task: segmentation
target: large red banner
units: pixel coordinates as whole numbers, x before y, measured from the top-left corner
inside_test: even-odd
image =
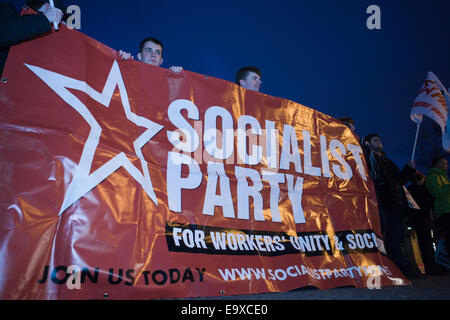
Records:
[[[12,47],[0,85],[0,299],[100,299],[106,294],[113,299],[143,299],[229,295],[287,291],[308,285],[323,289],[341,286],[370,287],[410,284],[383,252],[376,197],[358,139],[347,127],[329,116],[294,102],[247,90],[227,81],[186,71],[179,74],[136,61],[121,61],[114,50],[77,31],[61,26],[60,32]]]

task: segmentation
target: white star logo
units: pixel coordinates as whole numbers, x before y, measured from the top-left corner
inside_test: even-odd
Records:
[[[164,127],[148,119],[137,115],[131,111],[126,89],[118,64],[114,61],[102,92],[98,92],[89,86],[86,82],[78,80],[38,67],[24,64],[68,104],[78,112],[91,127],[90,132],[83,149],[80,161],[74,172],[73,179],[66,192],[59,214],[60,215],[71,205],[100,183],[120,167],[124,167],[141,186],[157,206],[157,199],[153,189],[147,163],[142,154],[142,147],[158,133]],[[108,108],[116,86],[119,88],[121,100],[126,116],[129,120],[138,126],[147,128],[133,143],[135,152],[141,163],[143,173],[136,168],[127,157],[124,152],[121,152],[90,174],[93,160],[101,135],[102,129],[87,107],[74,95],[67,89],[74,89],[84,92],[94,100]]]

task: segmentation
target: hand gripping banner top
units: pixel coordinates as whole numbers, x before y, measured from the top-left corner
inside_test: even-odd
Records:
[[[410,284],[385,254],[380,229],[376,196],[357,137],[345,126],[331,117],[295,102],[244,89],[231,82],[186,71],[176,73],[136,61],[119,61],[114,50],[77,31],[61,26],[59,32],[14,46],[10,52],[0,86],[0,285],[1,299],[101,299],[106,292],[111,299],[146,299],[229,295],[287,291],[308,285],[323,289],[341,286],[371,287]]]

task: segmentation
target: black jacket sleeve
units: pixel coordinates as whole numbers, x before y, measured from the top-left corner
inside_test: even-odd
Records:
[[[44,34],[51,32],[51,26],[47,18],[41,14],[20,16],[12,4],[8,3],[0,3],[0,47],[7,48],[11,46]]]
[[[412,177],[416,172],[416,169],[408,165],[406,165],[402,170],[400,173],[401,184],[406,184]]]

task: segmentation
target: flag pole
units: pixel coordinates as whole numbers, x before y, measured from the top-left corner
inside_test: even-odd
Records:
[[[417,143],[419,131],[422,119],[419,119],[421,120],[417,122],[417,126],[415,138],[412,154],[411,161],[412,162],[414,161],[414,157]]]
[[[55,20],[53,23],[53,25],[56,32],[58,29],[58,24]],[[49,0],[49,2],[50,6],[54,8],[55,7],[54,4],[54,0]]]

